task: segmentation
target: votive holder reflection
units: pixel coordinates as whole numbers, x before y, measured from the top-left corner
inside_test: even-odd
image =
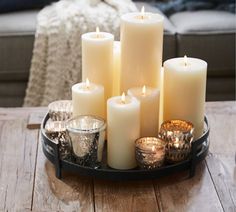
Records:
[[[49,117],[54,121],[65,121],[71,118],[72,116],[72,101],[70,100],[58,100],[60,101],[55,101],[51,103],[48,105],[49,113]]]
[[[72,146],[72,152],[76,159],[75,162],[81,165],[85,166],[89,166],[93,168],[97,168],[101,165],[104,144],[105,140],[105,136],[106,124],[102,118],[94,116],[88,115],[82,115],[73,118],[67,121],[67,130]]]
[[[159,133],[159,137],[165,141],[166,143],[166,161],[170,163],[176,163],[184,160],[188,158],[190,154],[191,150],[191,144],[193,140],[193,136],[194,128],[192,123],[184,120],[169,120],[164,122],[161,126],[160,132]]]
[[[161,139],[154,137],[142,137],[144,138],[140,138],[135,141],[135,150],[136,160],[139,167],[143,169],[147,169],[150,170],[155,169],[163,165],[163,164],[165,157],[165,142]]]
[[[66,125],[64,121],[55,121],[49,120],[46,124],[45,128],[45,132],[48,137],[59,145],[59,150],[60,158],[63,159],[69,159],[71,154],[71,146],[66,130]],[[54,151],[51,146],[46,146],[47,150],[47,151],[51,152],[55,152]]]

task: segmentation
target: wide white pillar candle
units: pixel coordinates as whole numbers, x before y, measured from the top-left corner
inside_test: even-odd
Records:
[[[141,107],[141,137],[155,137],[158,135],[159,127],[159,105],[160,93],[159,89],[148,87],[143,86],[143,87],[132,88],[128,90],[128,95],[135,97],[140,101]]]
[[[108,165],[113,168],[118,169],[130,169],[136,167],[135,152],[135,140],[140,137],[140,103],[136,98],[128,96],[118,96],[110,98],[107,103],[107,126],[108,140],[107,144],[108,148]]]
[[[72,86],[72,98],[73,112],[73,116],[82,115],[94,115],[102,118],[105,119],[105,113],[104,94],[104,90],[103,86],[92,83],[90,83],[87,79],[86,82],[79,83]]]
[[[114,42],[113,53],[113,96],[119,96],[120,94],[120,64],[121,66],[120,61],[120,50],[121,46],[120,41],[116,41]]]
[[[112,78],[113,56],[113,45],[114,37],[112,34],[104,32],[99,32],[97,27],[97,32],[93,32],[87,33],[82,35],[82,78],[84,82],[88,78],[93,82],[104,86],[105,96],[106,101],[112,94]]]
[[[141,12],[142,13],[130,13],[126,14],[121,17],[121,92],[126,91],[132,87],[138,87],[143,85],[160,88],[160,70],[162,63],[163,34],[163,18],[161,15],[157,14]]]
[[[193,58],[178,58],[170,59],[164,62],[164,121],[172,119],[181,119],[189,121],[193,123],[195,130],[194,134],[196,140],[198,138],[202,135],[204,127],[204,119],[205,97],[206,87],[207,65],[205,61],[199,59]]]

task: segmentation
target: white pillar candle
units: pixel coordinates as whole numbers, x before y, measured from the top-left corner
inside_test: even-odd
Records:
[[[164,99],[164,95],[163,97],[164,93],[164,69],[165,68],[161,67],[160,78],[160,97],[159,112],[159,125],[160,127],[163,122],[163,113]]]
[[[108,144],[107,142],[108,148],[108,165],[113,168],[118,169],[130,169],[136,167],[135,152],[135,140],[140,137],[140,103],[136,98],[122,95],[122,97],[118,96],[110,98],[107,103],[107,122]]]
[[[116,96],[120,95],[120,64],[121,66],[120,61],[120,50],[121,46],[120,41],[116,41],[114,42],[113,53],[113,96]]]
[[[97,27],[97,31],[88,33],[82,35],[82,78],[84,82],[88,77],[92,82],[103,85],[105,90],[105,101],[112,95],[112,78],[113,56],[113,45],[114,37],[112,34],[104,32],[99,32],[99,30]]]
[[[141,111],[141,137],[155,137],[158,135],[159,127],[159,103],[160,93],[159,89],[155,89],[150,87],[146,87],[144,86],[142,87],[132,88],[128,90],[128,95],[135,97],[140,101]]]
[[[156,87],[160,88],[159,82],[160,80],[160,70],[162,62],[163,34],[163,18],[160,14],[146,13],[144,11],[140,13],[130,13],[126,14],[121,17],[121,92],[126,91],[131,87],[137,87],[145,85],[152,87]]]
[[[205,61],[199,59],[193,58],[186,58],[176,58],[165,61],[164,66],[164,121],[174,119],[181,119],[192,122],[195,129],[195,134],[194,132],[195,139],[200,137],[202,135],[204,127],[204,117],[205,97],[206,87],[207,65]]]
[[[105,113],[104,94],[104,90],[103,86],[92,83],[90,83],[87,79],[86,82],[79,83],[72,86],[72,98],[73,112],[73,116],[82,115],[94,115],[102,118],[105,119]]]

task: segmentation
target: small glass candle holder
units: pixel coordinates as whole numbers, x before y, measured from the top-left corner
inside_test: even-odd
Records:
[[[51,103],[48,105],[49,113],[49,117],[54,121],[65,121],[71,118],[72,116],[72,101],[70,100],[58,100],[60,101],[55,101]]]
[[[162,166],[163,163],[165,158],[165,147],[166,143],[161,139],[154,137],[142,137],[144,138],[140,138],[135,141],[135,152],[137,164],[138,164],[140,168],[152,170]]]
[[[75,155],[76,160],[75,162],[81,165],[88,166],[95,168],[99,167],[102,160],[103,149],[104,145],[105,137],[106,123],[102,118],[94,116],[86,115],[82,115],[71,119],[67,121],[67,129],[68,133],[72,146],[72,150],[74,157]]]
[[[71,154],[71,147],[70,143],[66,130],[66,125],[64,121],[51,121],[49,120],[46,124],[45,128],[45,132],[48,137],[55,142],[59,144],[59,148],[60,158],[63,159],[69,159]],[[48,151],[53,152],[53,149],[49,146],[47,146]]]
[[[191,144],[193,140],[193,136],[194,128],[192,123],[182,120],[168,120],[170,121],[165,121],[161,126],[160,132],[159,133],[159,137],[165,141],[166,143],[166,161],[170,163],[176,163],[184,160],[187,159],[191,151]]]

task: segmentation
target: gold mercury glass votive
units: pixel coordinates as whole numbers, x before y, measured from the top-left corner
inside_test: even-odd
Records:
[[[49,120],[46,124],[45,128],[45,132],[48,137],[59,145],[59,150],[60,158],[63,159],[69,159],[71,154],[71,147],[70,143],[66,130],[66,125],[64,121],[55,121]],[[50,146],[46,146],[47,150],[52,153],[55,153],[52,151],[54,151]]]
[[[135,152],[137,164],[138,164],[140,168],[152,170],[162,166],[163,163],[165,158],[165,147],[166,143],[161,139],[154,137],[142,137],[144,138],[140,138],[135,141]]]
[[[105,135],[106,125],[105,120],[99,117],[90,115],[82,115],[73,118],[67,121],[67,130],[72,146],[72,150],[74,157],[75,155],[76,160],[75,162],[81,165],[88,166],[95,168],[99,167],[102,160],[103,149],[105,140]]]
[[[168,120],[170,121],[165,121],[161,126],[160,132],[159,133],[159,137],[165,141],[166,143],[166,161],[170,163],[174,163],[182,161],[188,158],[189,155],[191,151],[191,144],[193,140],[193,134],[194,128],[192,123],[182,120]]]
[[[49,113],[49,117],[54,121],[64,121],[70,119],[72,116],[72,101],[70,100],[58,100],[60,101],[55,101],[51,103],[48,105]]]

